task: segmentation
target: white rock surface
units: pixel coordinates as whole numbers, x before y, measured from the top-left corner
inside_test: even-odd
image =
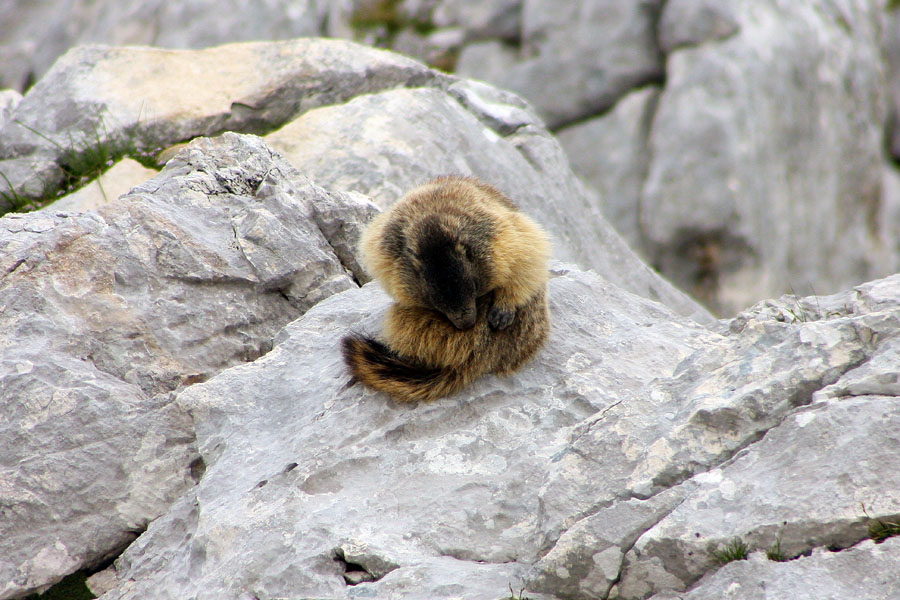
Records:
[[[812,550],[858,545],[868,534],[862,500],[870,517],[891,520],[898,516],[896,396],[818,397],[814,391],[890,368],[900,323],[900,277],[875,282],[845,295],[844,315],[806,322],[779,322],[762,306],[722,334],[713,333],[591,275],[559,267],[550,287],[554,326],[549,345],[524,371],[505,379],[486,377],[453,397],[420,406],[397,405],[384,396],[349,384],[339,354],[339,339],[348,329],[377,332],[388,300],[375,285],[330,297],[280,333],[274,350],[251,365],[233,368],[178,395],[178,404],[192,413],[207,470],[198,487],[124,553],[117,563],[120,585],[103,600],[164,597],[319,597],[500,598],[513,586],[539,598],[635,598],[687,588],[720,568],[709,560],[707,546],[739,536],[753,549],[768,549],[779,535],[787,558]],[[375,581],[348,586],[346,570],[367,571]]]
[[[652,159],[639,206],[642,228],[651,262],[680,287],[692,293],[706,289],[703,300],[721,314],[733,314],[761,298],[774,296],[794,289],[827,294],[895,271],[898,256],[884,256],[881,251],[889,234],[878,227],[877,216],[880,205],[886,94],[880,42],[882,8],[867,0],[856,0],[840,4],[812,1],[785,3],[745,1],[729,3],[726,8],[740,29],[727,39],[675,50],[667,57],[666,80],[650,135],[649,152]]]
[[[488,81],[521,94],[533,103],[552,128],[602,112],[633,87],[662,79],[663,60],[656,44],[655,25],[662,3],[657,0],[626,2],[615,0],[599,0],[552,2],[541,0],[523,0],[520,50],[504,52],[500,43],[492,41],[464,46],[456,70],[462,75]]]
[[[550,343],[539,359],[512,378],[488,377],[456,396],[418,407],[400,405],[348,383],[339,352],[340,337],[350,329],[377,331],[388,299],[375,285],[333,297],[281,332],[274,350],[253,364],[236,368],[180,394],[178,402],[192,412],[207,470],[196,492],[192,520],[185,530],[184,516],[163,519],[119,561],[119,580],[127,583],[106,596],[107,600],[180,594],[200,598],[241,598],[247,595],[346,598],[362,593],[419,598],[498,598],[511,586],[518,590],[526,566],[539,557],[546,533],[540,498],[544,470],[565,447],[573,429],[585,418],[636,395],[649,380],[671,372],[679,360],[707,342],[712,334],[651,302],[626,293],[590,273],[566,272],[550,282],[554,325]],[[336,552],[380,578],[377,582],[347,587]],[[171,560],[160,570],[154,557],[172,553],[196,557],[193,561]],[[633,343],[635,327],[643,331],[644,343]],[[347,548],[365,548],[349,559]],[[615,380],[617,393],[608,391]]]
[[[798,600],[839,600],[850,598],[861,600],[892,600],[900,587],[900,571],[896,568],[900,552],[900,538],[892,538],[881,544],[866,541],[855,548],[836,553],[818,550],[811,556],[784,563],[767,561],[759,554],[752,555],[750,560],[731,563],[701,582],[697,588],[686,593],[665,593],[652,596],[652,600],[766,600],[789,597]]]
[[[251,43],[197,51],[96,47],[74,50],[21,100],[14,94],[0,137],[0,166],[27,203],[49,190],[83,142],[97,137],[142,152],[228,128],[262,132],[289,156],[285,160],[258,137],[230,135],[194,142],[132,192],[86,214],[53,208],[0,220],[0,598],[24,597],[75,570],[97,568],[124,549],[105,598],[503,598],[562,599],[823,597],[892,599],[900,556],[895,539],[876,545],[865,539],[871,519],[900,523],[897,423],[900,275],[834,294],[764,301],[719,325],[648,269],[598,215],[614,207],[660,266],[685,265],[687,287],[708,278],[711,304],[738,306],[741,289],[783,291],[785,277],[817,278],[822,264],[837,275],[816,292],[871,276],[896,251],[897,175],[881,158],[886,109],[881,6],[863,0],[780,2],[685,0],[580,4],[572,29],[562,25],[575,4],[494,0],[470,12],[450,1],[410,0],[397,4],[400,28],[393,40],[424,52],[463,49],[464,63],[488,46],[484,69],[521,69],[549,77],[535,91],[562,95],[559,123],[595,116],[589,104],[637,73],[659,83],[659,91],[622,89],[609,97],[610,113],[570,125],[564,136],[609,160],[601,199],[575,180],[560,146],[526,103],[509,92],[438,73],[408,59],[339,41]],[[347,330],[378,331],[387,300],[359,269],[354,246],[360,227],[375,211],[424,178],[449,172],[480,175],[503,188],[554,233],[558,255],[595,268],[600,275],[557,264],[550,290],[555,329],[550,346],[526,368],[509,379],[487,377],[454,397],[425,406],[399,406],[349,383],[336,348]],[[283,12],[284,28],[338,26],[331,16],[360,2],[258,3],[251,33],[273,7]],[[155,6],[166,19],[184,19],[187,40],[219,35],[244,16],[238,8],[208,22],[189,17],[203,2]],[[779,543],[790,562],[743,561],[722,567],[710,560],[710,543],[720,546],[737,537],[758,551]],[[154,21],[125,1],[103,14],[122,35],[146,35],[125,17]],[[27,5],[53,32],[60,22],[50,3]],[[610,35],[590,41],[585,33],[599,18]],[[608,42],[629,55],[588,56]],[[619,71],[591,72],[608,57]],[[71,7],[103,13],[101,1]],[[658,46],[669,53],[663,82]],[[16,6],[0,5],[0,23]],[[22,199],[6,195],[2,211]]]
[[[202,472],[189,417],[173,402],[169,392],[210,377],[228,366],[256,358],[270,349],[273,334],[323,297],[355,286],[350,239],[376,210],[373,205],[314,187],[258,138],[228,134],[215,140],[198,140],[172,161],[159,176],[91,213],[41,211],[0,217],[0,537],[0,598],[18,597],[53,583],[72,571],[92,567],[115,555],[196,481]]]
[[[643,598],[656,589],[653,582],[662,581],[667,589],[675,580],[679,589],[685,589],[711,568],[710,547],[721,548],[737,537],[751,549],[765,551],[778,547],[786,559],[793,559],[816,548],[843,549],[869,537],[863,505],[871,517],[892,521],[900,515],[900,416],[896,397],[868,396],[815,404],[791,416],[729,464],[694,478],[699,487],[636,542],[627,555],[619,590],[620,598]],[[802,469],[796,463],[802,454]]]
[[[606,114],[559,130],[556,135],[570,159],[574,170],[599,192],[602,213],[635,251],[643,252],[644,244],[640,216],[640,196],[651,160],[647,143],[660,92],[657,86],[648,86],[625,96]]]

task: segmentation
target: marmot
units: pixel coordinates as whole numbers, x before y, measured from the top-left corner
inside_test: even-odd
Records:
[[[359,334],[343,338],[343,356],[355,379],[403,402],[432,400],[455,392],[485,373],[509,374],[534,355],[547,338],[550,326],[547,296],[549,245],[546,233],[498,190],[474,178],[447,176],[413,189],[367,227],[360,242],[363,265],[396,301],[387,312],[383,343]]]

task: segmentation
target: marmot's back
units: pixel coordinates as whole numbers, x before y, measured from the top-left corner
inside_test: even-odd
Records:
[[[546,292],[549,244],[545,233],[498,190],[473,178],[442,177],[411,191],[369,225],[360,242],[364,265],[396,301],[388,313],[385,328],[386,345],[367,337],[351,336],[344,339],[344,358],[357,379],[402,401],[433,399],[456,391],[484,373],[509,374],[534,355],[548,336],[549,326]]]

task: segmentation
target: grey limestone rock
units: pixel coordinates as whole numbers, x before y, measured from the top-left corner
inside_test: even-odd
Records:
[[[663,593],[652,596],[652,600],[716,600],[738,598],[745,600],[769,600],[775,598],[793,598],[797,600],[816,600],[852,598],[862,600],[892,600],[900,587],[900,571],[896,568],[900,552],[900,538],[892,538],[881,544],[866,541],[857,547],[839,552],[817,550],[810,556],[787,562],[774,562],[765,560],[761,553],[754,553],[749,560],[730,563],[703,581],[690,592]]]
[[[283,330],[273,351],[250,365],[236,367],[180,393],[177,403],[192,413],[207,470],[196,490],[194,503],[159,521],[119,560],[120,587],[105,596],[106,600],[174,596],[205,598],[284,597],[351,598],[360,593],[415,598],[497,598],[522,587],[525,570],[540,555],[546,534],[540,495],[543,472],[585,418],[636,395],[647,381],[665,374],[715,334],[655,303],[622,291],[593,274],[560,268],[551,283],[553,337],[540,358],[512,378],[485,377],[463,393],[422,406],[397,405],[382,395],[349,385],[339,353],[340,338],[349,330],[377,332],[389,300],[375,284],[328,298]],[[350,567],[370,573],[376,581],[348,587],[343,574]],[[191,556],[190,560],[158,561],[165,556]],[[635,328],[642,330],[643,343],[634,342]]]
[[[655,581],[684,590],[712,568],[711,549],[722,548],[737,537],[751,550],[777,551],[790,560],[817,548],[844,549],[869,537],[868,524],[869,517],[894,522],[900,514],[900,420],[896,397],[869,396],[814,404],[788,418],[727,465],[694,478],[698,486],[686,499],[638,539],[627,555],[619,588],[619,598],[642,598],[657,590]],[[803,455],[803,468],[797,469],[798,455]]]
[[[169,393],[266,352],[280,328],[326,296],[355,286],[354,277],[365,278],[354,257],[351,238],[378,209],[362,198],[328,193],[312,184],[256,137],[230,134],[192,143],[156,177],[90,213],[46,210],[0,217],[0,525],[0,598],[17,597],[46,587],[72,571],[94,566],[116,554],[193,484],[202,471],[189,418]]]
[[[58,189],[74,157],[100,144],[110,155],[136,153],[226,129],[274,131],[266,139],[305,174],[330,190],[365,193],[383,208],[407,190],[430,178],[447,174],[474,174],[500,187],[543,221],[557,240],[557,257],[588,265],[627,289],[664,302],[702,322],[712,323],[709,313],[642,263],[598,212],[598,198],[575,178],[562,149],[525,102],[509,92],[444,75],[401,56],[341,41],[303,39],[287,42],[234,44],[200,51],[176,51],[145,48],[80,47],[69,52],[20,102],[11,121],[0,131],[0,168],[11,186],[4,194],[20,201],[46,202],[39,199]],[[341,258],[352,263],[352,251]],[[163,71],[164,78],[149,76]]]
[[[646,267],[599,213],[597,198],[576,179],[558,142],[541,126],[536,116],[519,98],[486,85],[457,80],[445,91],[439,87],[396,89],[357,97],[346,103],[311,110],[265,138],[269,144],[287,157],[297,168],[328,189],[362,192],[383,208],[389,206],[407,190],[434,177],[447,174],[475,175],[499,187],[546,227],[555,241],[555,257],[588,266],[630,291],[659,300],[706,324],[713,322],[705,310]]]
[[[633,87],[659,80],[663,73],[663,60],[656,43],[655,25],[662,2],[655,0],[625,2],[602,0],[554,2],[542,0],[525,0],[522,4],[520,49],[504,52],[501,44],[495,41],[466,45],[460,55],[456,71],[461,75],[485,80],[521,94],[534,104],[552,129],[603,111]]]
[[[200,453],[208,467],[198,486],[122,555],[117,564],[119,584],[103,600],[181,596],[201,598],[320,597],[501,598],[512,588],[543,599],[638,598],[701,587],[719,577],[708,547],[739,537],[753,550],[779,545],[786,558],[841,547],[867,551],[867,518],[895,521],[898,517],[896,396],[867,395],[863,384],[894,371],[899,313],[897,278],[874,282],[844,295],[844,313],[810,321],[784,322],[765,310],[749,313],[735,327],[713,332],[590,274],[557,264],[550,286],[553,331],[547,348],[519,373],[507,378],[486,377],[452,397],[421,406],[400,405],[349,383],[340,358],[339,341],[347,330],[377,332],[389,300],[375,284],[329,297],[283,330],[270,354],[179,393],[177,404],[192,414]],[[884,385],[875,391],[889,395],[897,388]]]
[[[338,40],[300,39],[281,42],[250,42],[200,50],[176,51],[143,47],[82,46],[70,50],[23,98],[0,131],[0,169],[6,177],[0,180],[0,191],[38,202],[60,189],[65,175],[78,176],[80,167],[91,156],[104,152],[113,156],[153,154],[175,143],[228,131],[256,133],[271,130],[310,108],[344,101],[357,95],[405,85],[422,85],[440,75],[421,64],[398,55]]]
[[[115,556],[195,483],[199,461],[189,416],[165,395],[151,397],[136,386],[97,368],[88,360],[43,347],[23,335],[11,348],[7,330],[0,334],[4,346],[0,355],[0,500],[0,598],[16,598],[47,587],[72,571],[93,567]],[[5,314],[15,309],[6,304]]]
[[[649,151],[652,159],[640,202],[641,227],[650,261],[667,277],[721,314],[733,314],[759,299],[802,288],[804,292],[829,293],[893,272],[898,258],[880,253],[890,235],[879,227],[886,94],[880,40],[883,11],[876,3],[859,0],[840,4],[814,1],[787,3],[742,1],[724,4],[739,26],[731,37],[676,50],[667,57],[666,80],[650,134]]]

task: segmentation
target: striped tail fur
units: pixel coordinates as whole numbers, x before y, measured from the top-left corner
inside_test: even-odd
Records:
[[[353,334],[342,339],[342,353],[345,361],[355,379],[372,388],[387,393],[400,402],[430,401],[457,391],[468,383],[468,378],[463,375],[463,369],[426,367],[399,355],[384,344],[372,338]]]

